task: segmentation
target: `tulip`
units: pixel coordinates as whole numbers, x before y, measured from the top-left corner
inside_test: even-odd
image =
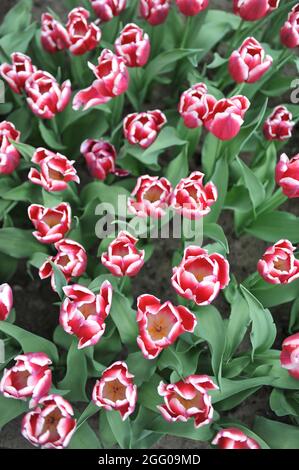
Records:
[[[176,212],[191,220],[196,220],[201,218],[209,213],[211,209],[209,208],[217,201],[218,194],[216,186],[211,182],[204,185],[203,180],[204,174],[196,170],[195,172],[191,173],[189,177],[182,179],[175,188],[171,196],[170,203]]]
[[[164,216],[168,207],[172,189],[170,182],[164,177],[160,178],[157,176],[142,175],[137,179],[137,183],[128,201],[128,207],[130,212],[140,217],[145,217],[149,216],[155,218],[159,218]]]
[[[80,91],[75,95],[73,103],[73,109],[78,111],[82,106],[84,111],[91,107],[99,105],[107,102],[111,99],[124,93],[128,89],[129,79],[129,75],[123,58],[113,54],[109,49],[104,49],[99,57],[97,67],[89,62],[89,66],[97,78],[90,87]]]
[[[89,23],[88,20],[90,14],[85,8],[79,7],[80,8],[75,8],[69,13],[68,17],[68,21],[66,27],[69,35],[70,41],[70,50],[72,54],[77,55],[82,55],[89,51],[95,49],[98,45],[101,39],[101,31],[99,27],[94,23]]]
[[[7,319],[12,309],[13,305],[13,293],[11,288],[7,283],[3,283],[5,284],[0,285],[0,321],[3,321]]]
[[[137,275],[144,263],[144,258],[145,254],[144,250],[138,250],[136,246],[138,239],[137,239],[127,232],[121,231],[115,240],[111,242],[108,248],[108,251],[102,254],[101,259],[102,264],[115,276],[121,277],[126,275],[132,277]]]
[[[124,134],[125,137],[131,145],[138,145],[144,149],[148,148],[156,139],[160,131],[167,121],[166,116],[159,110],[152,111],[138,113],[128,114],[125,119],[123,124]]]
[[[111,20],[115,17],[120,15],[120,14],[126,7],[126,0],[91,0],[91,5],[95,13],[100,19],[100,20],[105,22]]]
[[[230,140],[236,136],[239,132],[241,127],[244,122],[244,116],[250,105],[249,101],[245,96],[239,95],[241,96],[236,96],[226,99],[222,99],[216,102],[213,109],[205,122],[207,129],[213,133],[218,139],[226,141],[226,140]]]
[[[294,48],[299,46],[299,2],[292,9],[288,16],[287,20],[281,29],[280,34],[281,40],[284,45],[289,48]]]
[[[283,341],[282,347],[282,351],[280,357],[281,366],[287,370],[290,376],[299,381],[299,333],[297,333],[291,336],[290,336]]]
[[[115,169],[116,151],[115,147],[107,141],[101,140],[86,139],[82,144],[80,150],[84,157],[89,171],[92,176],[97,179],[101,180],[105,180],[109,173],[115,173]]]
[[[185,249],[183,258],[179,266],[173,269],[172,284],[177,293],[184,298],[194,301],[198,305],[209,305],[217,296],[220,290],[225,288],[229,283],[229,265],[226,259],[221,255],[216,253],[210,254],[202,248],[197,246],[189,246]]]
[[[135,24],[131,23],[132,24],[127,24],[120,34],[115,43],[115,48],[116,54],[124,58],[125,64],[129,67],[143,67],[148,61],[150,53],[150,42],[148,34],[143,31],[140,27]]]
[[[153,359],[157,357],[163,349],[168,347],[175,342],[180,335],[186,332],[193,332],[197,323],[196,316],[185,307],[181,306],[175,307],[171,302],[167,301],[162,304],[160,300],[156,297],[151,295],[146,294],[138,297],[137,302],[138,311],[137,318],[139,333],[137,339],[137,343],[146,359]]]
[[[266,55],[264,50],[260,43],[255,38],[252,37],[245,39],[239,49],[233,52],[229,60],[229,72],[234,81],[238,83],[254,83],[260,79],[267,71],[271,67],[273,60],[270,55]]]
[[[186,16],[195,16],[208,7],[208,0],[176,0],[176,3],[181,13],[185,15]]]
[[[30,407],[36,406],[40,399],[48,394],[49,391],[52,384],[52,373],[49,367],[52,363],[48,356],[41,352],[36,352],[32,353],[28,353],[17,356],[15,359],[16,364],[10,369],[5,369],[0,385],[0,391],[5,397],[22,400],[26,400],[31,397]]]
[[[294,255],[295,247],[287,240],[280,240],[272,246],[267,249],[262,257],[259,261],[257,267],[259,273],[265,281],[271,284],[287,284],[293,281],[299,277],[299,262]]]
[[[260,449],[259,444],[253,439],[249,437],[242,431],[236,428],[227,428],[219,431],[215,437],[212,442],[213,445],[217,445],[219,449]]]
[[[86,287],[76,284],[64,287],[63,290],[67,297],[62,304],[60,311],[60,324],[66,333],[76,336],[79,340],[78,349],[80,349],[97,344],[105,331],[105,320],[109,313],[112,301],[112,285],[106,280],[100,288],[100,293],[96,295]]]
[[[279,7],[280,0],[234,0],[234,13],[240,16],[243,20],[250,21],[255,21],[261,19],[271,12]]]
[[[7,83],[14,93],[21,94],[24,88],[26,80],[36,71],[36,67],[32,63],[32,61],[30,57],[24,54],[17,52],[11,54],[11,60],[12,64],[2,63],[0,67],[0,73],[2,77]]]
[[[63,202],[54,208],[47,208],[41,205],[35,204],[30,205],[28,209],[28,215],[36,230],[33,235],[38,241],[44,244],[51,244],[63,239],[66,233],[70,230],[71,224],[71,206],[67,203]]]
[[[194,419],[195,428],[201,427],[211,422],[213,417],[213,408],[211,402],[211,396],[209,396],[208,391],[218,389],[218,388],[207,375],[190,375],[184,379],[173,384],[165,384],[161,381],[158,387],[158,394],[164,398],[164,404],[157,407],[164,418],[170,422],[178,422],[176,421],[186,422],[190,419]]]
[[[203,83],[197,83],[187,90],[181,95],[180,101],[178,109],[180,114],[184,121],[185,126],[189,128],[197,128],[203,125],[213,108],[216,102],[216,98],[211,95],[207,93],[207,86]]]
[[[155,26],[161,24],[165,22],[169,13],[171,0],[140,0],[140,14],[150,25]]]
[[[265,122],[263,127],[263,131],[264,135],[267,140],[272,140],[283,141],[289,139],[292,135],[294,124],[292,120],[292,113],[284,106],[277,106],[270,115]]]
[[[11,174],[18,167],[20,160],[20,155],[18,151],[10,140],[18,142],[20,138],[20,133],[11,122],[5,121],[0,122],[0,174]]]
[[[50,53],[54,53],[68,49],[70,45],[70,41],[68,33],[64,26],[56,20],[53,17],[50,13],[43,13],[41,21],[41,42],[44,49]]]
[[[40,173],[36,168],[31,168],[28,177],[31,182],[41,186],[46,190],[50,192],[61,191],[66,190],[69,182],[73,181],[79,183],[80,181],[76,171],[73,165],[74,161],[70,161],[64,156],[59,153],[55,153],[49,150],[42,148],[37,148],[32,158],[32,162],[38,165],[40,169]]]
[[[134,411],[137,400],[137,388],[133,381],[134,375],[130,374],[127,366],[124,362],[118,361],[113,364],[104,371],[100,379],[96,381],[92,395],[93,402],[99,407],[109,411],[114,410],[119,411],[120,414],[123,421],[127,419]]]
[[[281,187],[284,194],[289,198],[295,198],[299,197],[299,154],[295,155],[290,161],[286,154],[282,154],[279,161],[276,166],[276,180],[277,184]]]
[[[52,119],[58,113],[62,112],[68,104],[71,97],[71,84],[70,80],[67,80],[60,86],[54,77],[50,73],[39,70],[30,75],[25,84],[25,91],[27,95],[27,103],[34,114],[43,119]]]
[[[25,415],[22,422],[22,434],[32,445],[46,449],[62,449],[67,447],[74,432],[76,427],[76,421],[73,416],[74,416],[73,409],[69,402],[60,396],[58,395],[52,394],[41,399],[38,404],[37,408]]]

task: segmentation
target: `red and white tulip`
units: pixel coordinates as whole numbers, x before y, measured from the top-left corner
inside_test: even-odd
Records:
[[[271,284],[287,284],[299,278],[299,262],[294,255],[295,248],[289,240],[280,240],[272,246],[267,249],[262,257],[259,261],[257,267],[259,273],[265,281]]]
[[[144,263],[145,254],[144,250],[139,250],[136,246],[138,239],[134,237],[129,233],[125,231],[120,231],[116,239],[111,242],[108,248],[108,251],[103,253],[101,257],[101,262],[113,275],[118,277],[127,276],[132,277],[137,275]]]
[[[128,114],[124,120],[123,127],[125,137],[131,145],[138,145],[144,149],[148,148],[156,139],[160,131],[167,121],[166,116],[159,110],[150,111],[138,113]]]
[[[209,0],[176,0],[177,7],[179,8],[180,12],[186,16],[195,16],[208,7]]]
[[[126,0],[90,0],[93,9],[95,13],[100,19],[100,20],[105,22],[111,20],[115,17],[120,15],[120,14],[126,7]]]
[[[234,9],[234,13],[240,16],[243,20],[248,21],[255,21],[264,18],[268,14],[279,7],[280,0],[235,0],[233,5]]]
[[[269,116],[266,120],[263,127],[263,131],[264,135],[267,140],[282,141],[289,139],[292,135],[294,125],[292,113],[284,106],[277,106]]]
[[[281,187],[284,194],[289,198],[299,198],[299,153],[292,158],[290,160],[286,154],[282,154],[279,161],[276,166],[275,177],[276,175],[276,183]]]
[[[140,0],[140,14],[150,25],[155,26],[161,24],[165,22],[169,13],[171,2],[171,0]]]
[[[30,205],[28,209],[28,215],[36,230],[32,233],[38,241],[45,244],[51,244],[63,239],[66,234],[70,229],[71,225],[71,206],[67,203],[63,202],[54,208],[47,208],[41,205],[35,204]]]
[[[41,43],[43,47],[46,51],[50,53],[54,53],[68,49],[70,45],[70,41],[68,33],[65,27],[59,22],[49,13],[43,13],[41,20]]]
[[[172,186],[166,178],[155,176],[144,175],[137,178],[137,183],[128,201],[128,207],[130,212],[140,217],[148,217],[159,218],[165,215],[166,211],[169,206],[170,197],[172,192]]]
[[[21,133],[15,128],[14,124],[8,121],[2,121],[0,124],[0,174],[9,174],[13,173],[18,166],[20,162],[20,156],[19,152],[10,140],[14,141],[19,142],[20,137]]]
[[[207,86],[203,83],[197,83],[187,90],[182,94],[180,100],[178,110],[180,114],[184,121],[185,126],[189,128],[197,128],[202,126],[205,122],[213,108],[217,100],[212,95],[208,94]]]
[[[280,357],[281,366],[287,370],[290,376],[299,381],[299,333],[297,333],[291,336],[290,336],[283,341],[281,354]]]
[[[219,431],[213,440],[211,444],[218,446],[219,449],[248,449],[252,450],[256,449],[260,449],[260,445],[254,439],[247,436],[244,432],[237,428],[227,428]]]
[[[2,77],[7,83],[12,90],[14,92],[18,94],[22,93],[27,79],[36,71],[36,67],[32,63],[32,61],[30,57],[26,55],[19,52],[14,52],[11,56],[11,64],[6,63],[2,63],[0,67],[0,73]]]
[[[284,45],[289,48],[294,48],[299,46],[299,3],[293,7],[288,16],[287,20],[281,29],[280,34],[281,40]]]
[[[82,55],[89,51],[93,50],[98,46],[101,39],[101,31],[99,27],[93,22],[89,23],[90,13],[86,9],[82,7],[78,7],[73,9],[68,15],[68,21],[66,26],[70,41],[70,52],[75,55]]]
[[[12,309],[13,305],[13,293],[11,288],[9,284],[5,283],[0,285],[0,321],[3,321],[7,319]]]
[[[234,81],[238,83],[254,83],[259,80],[268,70],[272,66],[273,60],[271,56],[266,54],[265,51],[259,42],[254,37],[250,37],[245,39],[239,49],[234,51],[231,55],[229,61],[229,72]]]
[[[129,67],[143,67],[148,61],[150,53],[150,42],[148,34],[146,33],[138,26],[132,23],[127,24],[121,32],[115,43],[115,52],[125,60],[125,64]]]

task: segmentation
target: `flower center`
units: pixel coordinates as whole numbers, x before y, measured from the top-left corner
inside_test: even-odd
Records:
[[[175,397],[186,410],[195,407],[199,409],[202,409],[203,407],[203,403],[202,394],[198,392],[197,392],[195,396],[193,398],[189,399],[187,399],[178,394],[175,394]]]
[[[288,271],[290,268],[288,259],[277,258],[274,262],[274,267],[276,270],[283,271]]]
[[[56,214],[48,214],[44,216],[42,220],[47,224],[49,228],[51,228],[59,224],[60,220],[59,216]]]
[[[64,175],[58,171],[57,170],[49,169],[49,177],[54,180],[62,181],[64,179]]]
[[[86,320],[90,315],[94,315],[96,312],[95,308],[95,304],[93,303],[89,303],[82,305],[79,309],[79,310]]]
[[[173,315],[162,311],[155,315],[148,313],[147,320],[147,326],[148,332],[152,339],[152,340],[157,341],[162,339],[168,336],[172,328],[175,323],[175,319]]]
[[[112,401],[113,402],[115,402],[119,400],[124,400],[126,397],[126,387],[117,379],[105,383],[105,385],[103,389],[103,397]]]

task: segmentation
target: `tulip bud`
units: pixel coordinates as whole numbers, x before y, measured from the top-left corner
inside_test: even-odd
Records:
[[[289,198],[299,198],[299,154],[295,155],[290,161],[286,154],[282,154],[279,161],[276,166],[275,177],[276,175],[276,183],[281,187],[284,194]]]
[[[156,139],[160,131],[167,121],[166,116],[159,110],[145,112],[129,114],[124,120],[123,127],[124,131],[124,135],[130,144],[134,145],[138,145],[144,149],[149,147]]]
[[[126,275],[132,277],[137,275],[144,263],[144,258],[145,254],[144,250],[138,250],[136,246],[138,240],[127,232],[121,231],[115,240],[111,242],[108,248],[108,251],[103,253],[101,259],[102,264],[115,276],[121,277]]]
[[[36,71],[36,67],[32,63],[31,57],[21,53],[16,52],[11,55],[12,64],[2,63],[0,67],[0,73],[3,78],[7,83],[14,93],[20,94],[23,90],[25,85],[26,80]]]
[[[299,278],[299,262],[294,255],[295,248],[289,240],[280,240],[272,246],[267,249],[262,257],[259,261],[257,267],[258,272],[265,281],[271,284],[287,284]]]
[[[229,60],[229,72],[234,81],[238,83],[254,83],[260,79],[267,71],[271,67],[273,60],[270,55],[266,55],[264,50],[260,43],[255,38],[251,37],[246,39],[242,44],[239,49],[233,52]]]
[[[140,27],[132,23],[133,24],[127,24],[120,34],[115,43],[115,49],[116,53],[124,59],[125,63],[128,67],[143,67],[148,61],[150,53],[150,42],[148,34],[143,31]]]
[[[55,53],[69,48],[70,42],[68,33],[64,26],[56,20],[53,17],[50,13],[45,13],[42,15],[41,26],[41,42],[44,49],[50,53]]]
[[[63,202],[54,208],[47,208],[41,205],[33,204],[28,207],[28,215],[36,230],[33,234],[37,240],[44,244],[51,244],[63,239],[66,233],[70,230],[71,224],[71,206],[67,203]]]
[[[140,0],[140,14],[150,25],[155,26],[161,24],[165,22],[169,13],[170,7],[170,0]]]
[[[107,141],[100,140],[86,139],[82,144],[80,150],[84,157],[89,171],[92,176],[97,179],[101,180],[105,180],[108,174],[116,172],[115,171],[116,150],[114,146]]]
[[[287,338],[283,341],[281,354],[280,357],[281,367],[286,368],[290,376],[299,381],[299,333],[297,333]]]
[[[185,126],[189,128],[197,128],[203,125],[212,110],[214,106],[217,101],[216,98],[208,94],[206,85],[203,83],[197,83],[187,90],[181,95],[180,101],[178,109],[180,114],[184,121]]]
[[[5,284],[0,285],[0,321],[3,321],[7,319],[12,309],[13,305],[13,293],[11,288],[8,283],[3,283]]]
[[[255,21],[261,19],[271,12],[279,7],[280,0],[234,0],[234,13],[240,16],[243,20],[250,21]]]
[[[264,135],[267,140],[272,140],[283,141],[289,139],[292,135],[294,124],[292,120],[292,113],[284,106],[277,106],[270,115],[265,122],[263,127],[263,131]]]
[[[281,41],[286,47],[290,48],[294,48],[299,46],[299,2],[292,9],[288,16],[287,20],[281,29],[280,33]]]
[[[176,0],[176,3],[181,13],[185,15],[186,16],[195,16],[208,7],[208,0]]]
[[[249,437],[242,431],[236,428],[227,428],[219,431],[215,437],[212,442],[213,445],[217,445],[219,449],[260,449],[260,445],[253,439]]]
[[[20,133],[11,122],[5,121],[0,122],[0,174],[9,174],[13,173],[18,166],[20,161],[20,155],[18,151],[10,141],[11,140],[18,142],[20,138]]]
[[[66,27],[69,35],[70,41],[70,51],[75,55],[82,55],[89,51],[95,49],[98,45],[101,39],[101,31],[98,26],[94,23],[89,23],[88,20],[90,14],[85,8],[79,7],[80,8],[75,8],[69,13],[68,17],[68,21]]]
[[[100,20],[105,22],[111,20],[115,17],[120,15],[120,14],[126,7],[126,0],[90,0],[93,9],[95,13],[100,19]]]

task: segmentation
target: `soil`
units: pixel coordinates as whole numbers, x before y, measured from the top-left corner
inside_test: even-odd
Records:
[[[42,282],[38,279],[31,280],[26,273],[26,264],[20,264],[18,271],[11,282],[14,292],[14,299],[18,325],[28,330],[50,339],[57,324],[58,312],[58,307],[53,304],[53,295],[48,282]],[[175,295],[170,283],[170,279],[172,268],[172,255],[178,244],[175,240],[155,240],[155,252],[153,256],[140,273],[133,285],[133,292],[135,297],[145,292],[151,293],[162,299],[175,300]],[[233,231],[233,222],[231,213],[226,212],[221,218],[221,224],[229,241],[230,249],[229,261],[231,266],[231,270],[240,282],[256,269],[256,263],[265,249],[265,243],[249,236],[244,236],[237,238]],[[263,388],[226,415],[236,421],[240,421],[249,427],[252,426],[253,420],[257,414],[271,418],[272,414],[268,403],[269,389]],[[18,418],[7,425],[0,433],[0,448],[15,448],[21,449],[32,448],[20,434],[20,419]],[[168,437],[161,439],[155,448],[170,449],[202,449],[207,448],[208,444],[179,438]],[[38,21],[41,14],[49,6],[58,13],[63,13],[65,8],[60,0],[35,0],[34,5],[34,16]],[[278,339],[287,336],[287,327],[289,312],[288,305],[281,308],[276,308],[273,312],[278,329]],[[17,0],[1,0],[0,15],[0,23],[9,8],[15,4]],[[218,0],[210,1],[212,7],[221,8],[231,10],[232,1]],[[226,303],[220,299],[218,306],[226,316]],[[294,204],[289,204],[288,209],[294,212],[299,212]],[[157,260],[160,268],[157,273]]]

